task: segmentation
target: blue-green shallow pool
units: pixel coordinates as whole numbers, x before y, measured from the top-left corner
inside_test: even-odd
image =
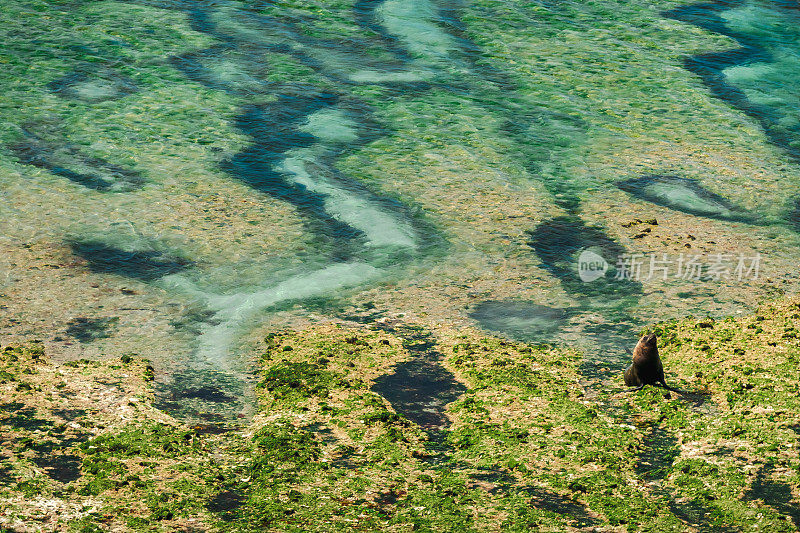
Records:
[[[739,312],[763,298],[793,291],[798,254],[797,81],[792,61],[798,55],[797,5],[784,2],[475,2],[388,0],[314,4],[307,2],[4,2],[2,13],[3,115],[0,159],[2,326],[9,338],[42,338],[58,358],[95,357],[137,352],[156,360],[164,403],[175,410],[227,417],[246,414],[249,360],[265,331],[333,317],[368,315],[399,318],[434,332],[445,324],[479,328],[533,342],[569,342],[585,350],[587,378],[617,371],[641,327],[674,316]],[[607,261],[605,276],[586,281],[578,270],[585,251]],[[759,257],[759,272],[736,270],[738,261]],[[679,271],[692,256],[709,273]]]

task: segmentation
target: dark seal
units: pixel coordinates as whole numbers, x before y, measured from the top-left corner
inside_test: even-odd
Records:
[[[632,387],[637,387],[632,390],[638,390],[647,385],[658,386],[676,392],[682,392],[668,386],[665,381],[665,377],[662,363],[659,356],[657,345],[657,339],[656,335],[651,333],[641,337],[633,351],[632,364],[624,371],[624,380],[626,385]]]

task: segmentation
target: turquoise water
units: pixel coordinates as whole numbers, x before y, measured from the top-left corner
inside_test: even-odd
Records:
[[[771,140],[786,150],[796,159],[800,154],[800,112],[797,105],[800,101],[795,90],[797,77],[800,13],[796,2],[788,1],[756,2],[730,2],[726,1],[691,5],[669,12],[668,16],[687,21],[731,37],[742,46],[720,53],[702,54],[687,60],[687,67],[700,74],[717,95],[758,119]]]
[[[2,185],[4,327],[11,338],[41,337],[59,357],[112,356],[135,350],[157,360],[164,402],[179,412],[187,402],[246,396],[249,361],[265,331],[373,310],[376,317],[399,317],[435,331],[442,323],[474,327],[528,341],[574,343],[586,352],[586,376],[598,376],[623,361],[637,330],[656,320],[686,315],[740,312],[758,299],[793,290],[799,243],[797,60],[800,46],[797,4],[782,2],[641,3],[449,2],[402,0],[313,3],[140,1],[136,2],[25,2],[5,5],[4,93]],[[764,256],[764,276],[760,279],[625,278],[619,258],[632,254],[677,258],[689,253]],[[605,277],[588,282],[578,277],[579,255],[587,250],[609,263]],[[235,402],[220,409],[233,417],[244,408]]]

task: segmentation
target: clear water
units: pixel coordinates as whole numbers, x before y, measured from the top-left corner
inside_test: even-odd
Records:
[[[337,316],[395,317],[435,333],[443,324],[479,328],[528,341],[570,343],[584,350],[588,377],[617,370],[641,327],[671,317],[742,312],[762,299],[795,290],[800,224],[800,118],[797,105],[800,10],[795,2],[565,2],[365,0],[326,3],[153,0],[79,3],[2,2],[2,105],[0,168],[0,257],[1,325],[7,339],[42,338],[56,357],[111,357],[134,351],[152,358],[172,408],[203,398],[209,383],[227,391],[221,398],[246,396],[249,364],[265,332]],[[758,253],[763,261],[759,278],[646,276],[650,258],[714,257],[751,257]],[[609,262],[607,275],[588,283],[579,277],[579,256],[587,250]],[[642,256],[643,276],[625,279],[619,258]],[[243,408],[234,401],[224,416],[235,416]]]

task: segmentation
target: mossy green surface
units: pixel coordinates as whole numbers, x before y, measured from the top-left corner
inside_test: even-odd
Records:
[[[685,176],[776,222],[797,190],[797,170],[765,137],[757,122],[718,99],[682,63],[684,56],[734,47],[732,40],[661,16],[682,2],[542,2],[479,0],[462,6],[463,33],[482,50],[424,90],[394,91],[377,85],[341,86],[323,72],[334,60],[315,70],[286,53],[263,53],[268,82],[280,87],[298,82],[356,97],[385,129],[383,136],[340,157],[334,167],[355,181],[424,215],[453,245],[434,265],[413,266],[363,297],[393,311],[401,309],[431,332],[445,365],[468,391],[446,408],[449,427],[419,428],[372,389],[376,379],[414,356],[397,335],[349,323],[273,335],[259,364],[258,413],[250,425],[219,434],[209,427],[187,427],[150,407],[155,369],[139,357],[99,362],[81,358],[61,366],[44,359],[42,344],[5,347],[0,354],[0,527],[24,530],[182,530],[273,531],[412,530],[791,531],[800,527],[798,437],[799,314],[796,302],[774,304],[747,318],[670,321],[656,326],[669,383],[688,392],[669,396],[653,388],[625,394],[618,378],[591,385],[581,374],[582,353],[568,349],[524,345],[445,325],[478,300],[514,297],[566,307],[575,303],[537,263],[525,235],[538,224],[563,212],[553,199],[559,194],[576,196],[587,223],[599,223],[631,251],[672,253],[762,249],[776,280],[795,279],[797,236],[784,226],[735,227],[632,200],[612,185],[619,179],[663,172]],[[70,232],[108,235],[112,223],[167,241],[205,269],[207,286],[261,282],[265,271],[302,265],[313,242],[292,208],[237,183],[219,164],[251,142],[234,125],[249,100],[186,78],[169,59],[221,43],[192,28],[185,13],[132,3],[28,1],[1,3],[0,34],[9,50],[0,52],[2,193],[8,226],[3,259],[28,270],[9,276],[7,327],[19,336],[35,330],[64,350],[78,350],[59,336],[71,317],[107,306],[115,330],[92,339],[123,354],[140,341],[166,361],[191,345],[190,335],[152,321],[185,318],[151,300],[181,300],[143,283],[104,278],[102,287],[63,245]],[[20,160],[10,147],[29,136],[48,151],[108,160],[141,176],[143,185],[128,197],[83,189],[56,174]],[[648,284],[637,315],[645,321],[703,306],[714,310],[785,290],[771,278],[755,284]],[[305,36],[320,44],[377,37],[353,22],[353,1],[316,3],[294,0],[266,5],[258,14],[292,18]],[[81,98],[65,98],[47,84],[82,71],[131,82],[138,90],[104,101],[98,85]],[[634,216],[659,219],[658,229],[635,241],[621,229]],[[385,60],[389,53],[367,46],[347,58]],[[275,95],[265,93],[254,104],[268,104]]]
[[[80,380],[96,384],[110,368],[82,362],[55,372],[37,345],[3,349],[3,371],[12,377],[2,386],[4,443],[3,478],[4,525],[44,523],[56,529],[172,530],[187,526],[224,531],[474,530],[725,531],[731,530],[794,531],[799,521],[800,460],[798,456],[800,343],[794,334],[800,327],[800,304],[788,300],[764,307],[752,316],[733,319],[688,319],[655,324],[668,383],[685,392],[671,393],[652,387],[625,393],[620,374],[599,385],[587,386],[580,373],[580,354],[564,348],[521,344],[448,327],[434,333],[446,366],[468,390],[447,408],[448,428],[418,427],[370,389],[375,379],[413,356],[396,335],[361,325],[342,323],[271,335],[260,365],[259,412],[250,425],[222,433],[182,426],[145,408],[130,422],[64,424],[71,405],[30,405],[60,389],[54,379],[64,379],[71,388]],[[70,480],[51,465],[41,472],[43,453],[58,454],[75,470]],[[31,390],[17,391],[16,383],[27,380]],[[37,509],[43,498],[61,504]],[[135,359],[117,368],[139,368]],[[52,510],[74,507],[59,518]],[[92,507],[78,509],[89,497]]]
[[[579,203],[583,221],[597,226],[632,253],[682,253],[691,231],[697,253],[760,250],[769,260],[777,283],[792,276],[797,237],[782,221],[796,193],[797,171],[765,136],[757,121],[715,97],[696,75],[682,67],[686,56],[734,47],[732,39],[663,16],[679,1],[526,2],[485,0],[457,4],[460,26],[446,28],[475,44],[452,52],[452,65],[432,66],[435,83],[422,87],[389,87],[378,84],[343,82],[336,76],[354,65],[417,72],[421,65],[394,57],[376,29],[358,25],[354,1],[316,3],[298,0],[270,4],[241,2],[209,7],[208,15],[223,28],[248,30],[248,16],[275,17],[263,26],[268,35],[249,34],[253,44],[263,43],[284,31],[302,36],[311,62],[277,47],[247,53],[226,48],[225,41],[169,2],[88,2],[29,0],[2,4],[0,32],[8,48],[0,53],[3,122],[0,126],[0,192],[7,200],[8,241],[3,243],[10,263],[22,265],[21,282],[8,287],[10,331],[55,342],[61,322],[90,312],[82,291],[86,267],[65,244],[70,239],[102,236],[122,246],[151,241],[193,262],[190,277],[204,290],[223,292],[272,284],[317,262],[327,251],[310,232],[293,206],[253,190],[222,167],[252,141],[236,124],[246,106],[269,106],[282,93],[330,91],[362,113],[376,137],[337,156],[331,167],[381,197],[398,200],[450,245],[396,265],[383,286],[366,284],[344,298],[449,320],[477,300],[519,298],[567,309],[577,302],[535,258],[525,233],[562,213],[565,199]],[[193,305],[188,295],[105,273],[102,280],[158,301],[159,328],[119,310],[154,307],[151,302],[114,301],[106,294],[102,305],[121,321],[94,345],[71,348],[73,358],[82,350],[130,352],[138,343],[169,347],[163,361],[173,360],[191,344],[190,326],[173,335],[169,324],[187,322],[170,304]],[[692,179],[764,218],[768,225],[751,227],[704,220],[629,197],[614,185],[618,180],[664,173]],[[636,303],[622,306],[643,323],[653,322],[655,306],[677,317],[690,310],[724,314],[786,287],[765,282],[718,285],[701,292],[679,280],[649,280],[646,287],[662,307]],[[73,171],[94,158],[119,166],[137,177],[124,194],[92,190],[56,173],[66,157]],[[235,86],[230,90],[192,78],[178,67],[181,58],[205,52],[208,68]],[[661,230],[635,240],[617,226],[630,216],[659,219]],[[89,75],[80,95],[57,90],[58,82],[78,74]],[[51,164],[38,166],[12,147],[26,142]],[[59,319],[39,322],[47,309],[36,305],[51,297]],[[104,100],[105,83],[121,82],[122,93]],[[57,281],[44,269],[56,264],[65,276]],[[468,297],[458,284],[468,282],[479,296]],[[570,334],[581,329],[580,320],[573,321]]]

